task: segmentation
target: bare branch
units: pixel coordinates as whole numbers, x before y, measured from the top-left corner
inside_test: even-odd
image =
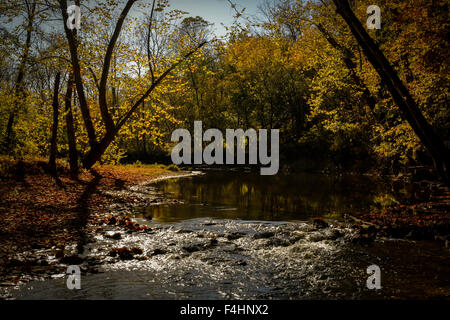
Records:
[[[121,14],[117,23],[113,34],[108,45],[104,60],[102,73],[99,88],[99,105],[103,121],[104,121],[107,131],[112,131],[114,127],[114,123],[111,116],[108,111],[106,95],[106,88],[112,55],[114,50],[115,45],[119,36],[124,22],[131,8],[136,1],[137,0],[128,0]]]
[[[138,101],[134,103],[134,104],[126,114],[120,120],[117,125],[116,130],[119,131],[120,129],[142,103],[151,93],[158,84],[169,74],[178,66],[184,61],[197,51],[207,43],[207,41],[203,41],[205,42],[200,43],[197,47],[185,55],[179,61],[175,63],[171,66],[162,74],[159,77],[156,81],[152,83],[150,87]]]

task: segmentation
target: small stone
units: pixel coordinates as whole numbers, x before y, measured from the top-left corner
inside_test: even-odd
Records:
[[[335,229],[331,232],[329,239],[332,240],[337,240],[337,239],[342,237],[343,235],[339,230]]]
[[[190,253],[196,252],[201,250],[200,249],[198,246],[194,245],[195,246],[184,247],[182,248],[186,251]]]
[[[117,223],[117,219],[115,217],[111,217],[108,221],[108,223],[106,224],[111,225],[115,225]]]
[[[114,257],[118,256],[117,255],[117,251],[114,249],[113,249],[109,252],[109,256]]]
[[[131,249],[131,253],[135,255],[139,255],[143,253],[143,250],[140,248],[136,247]]]
[[[315,229],[324,229],[328,227],[328,223],[326,222],[321,218],[316,218],[315,220],[314,218],[313,225]]]
[[[55,255],[56,258],[59,259],[63,258],[64,256],[64,250],[61,249],[57,251]]]
[[[47,260],[41,260],[39,263],[40,266],[48,266],[49,264]]]
[[[149,255],[154,256],[164,254],[166,253],[166,251],[161,249],[156,249]]]
[[[44,248],[44,246],[36,242],[33,242],[31,246],[32,249],[40,249]]]
[[[121,239],[121,235],[118,231],[117,233],[108,233],[105,235],[106,237],[114,240],[118,240]]]
[[[23,266],[24,264],[24,262],[20,260],[14,259],[10,259],[7,265],[9,267],[14,267]]]
[[[78,265],[82,263],[83,261],[83,259],[77,255],[72,255],[70,256],[66,256],[60,259],[60,262],[65,264],[72,265]]]
[[[258,233],[253,236],[254,239],[267,239],[272,237],[276,234],[272,232],[261,232],[263,233]]]
[[[228,233],[224,236],[228,239],[226,240],[235,240],[240,238],[244,235],[241,233],[237,232],[231,232],[233,233]]]
[[[181,229],[175,232],[178,234],[191,233],[194,231],[190,230]]]
[[[118,253],[120,259],[123,260],[132,260],[133,258],[133,254],[128,248],[125,247],[117,249],[117,253]]]

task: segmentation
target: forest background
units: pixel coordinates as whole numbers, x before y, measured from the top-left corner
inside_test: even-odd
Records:
[[[51,165],[58,159],[68,159],[74,172],[80,166],[89,167],[98,162],[108,164],[170,162],[171,134],[177,128],[192,129],[195,120],[202,120],[204,128],[280,129],[280,164],[286,169],[372,172],[396,175],[412,167],[433,165],[433,158],[405,118],[382,79],[364,53],[333,1],[301,1],[289,0],[267,1],[256,16],[248,16],[242,6],[229,2],[235,14],[233,26],[226,27],[226,35],[218,39],[208,18],[170,8],[170,1],[75,1],[82,10],[81,29],[72,31],[66,27],[68,1],[8,0],[0,3],[0,145],[2,154],[19,159],[30,157],[48,157]],[[447,146],[450,139],[450,120],[448,114],[448,60],[448,2],[422,0],[390,1],[380,0],[376,2],[382,11],[382,27],[378,30],[366,30],[388,60],[411,95],[424,117]],[[350,1],[351,8],[364,27],[368,16],[366,9],[373,1]],[[136,11],[128,14],[132,6]]]

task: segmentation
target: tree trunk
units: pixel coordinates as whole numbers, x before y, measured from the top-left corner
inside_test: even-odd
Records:
[[[188,53],[179,61],[175,63],[164,72],[154,81],[146,92],[124,115],[115,126],[108,109],[106,95],[106,90],[110,65],[113,52],[124,22],[129,12],[136,0],[127,0],[115,27],[113,34],[108,44],[103,64],[102,74],[98,90],[99,94],[99,105],[103,122],[106,128],[106,132],[103,138],[98,143],[86,98],[81,75],[81,67],[79,61],[78,55],[76,34],[67,28],[66,22],[68,18],[66,0],[60,0],[59,3],[64,25],[65,32],[69,45],[73,73],[81,109],[84,121],[89,138],[90,149],[86,155],[82,158],[83,167],[89,169],[99,160],[122,127],[129,119],[133,115],[136,110],[162,80],[182,62],[208,42],[205,41],[199,44],[196,49]],[[79,4],[79,0],[74,3]],[[154,0],[153,6],[156,4]]]
[[[70,74],[67,85],[67,90],[65,96],[66,125],[68,141],[69,151],[69,157],[70,173],[72,177],[76,177],[79,171],[78,164],[78,156],[76,148],[75,131],[74,129],[72,109],[72,103],[73,81],[73,76],[74,75]]]
[[[103,65],[102,73],[99,86],[99,105],[102,118],[104,124],[107,131],[112,132],[116,129],[111,115],[108,110],[106,93],[107,95],[107,85],[110,68],[111,61],[114,50],[116,43],[121,31],[124,22],[129,12],[136,1],[137,0],[128,0],[122,11],[120,16],[115,27],[113,34],[108,44],[104,60]]]
[[[58,98],[60,82],[60,72],[58,72],[55,78],[53,94],[53,101],[52,105],[53,111],[53,119],[52,132],[50,146],[49,169],[51,173],[56,174],[56,163],[57,141],[58,126],[59,110],[59,105]]]
[[[412,96],[378,46],[369,35],[353,12],[347,0],[333,0],[336,5],[338,14],[341,15],[350,28],[352,33],[363,50],[366,56],[376,70],[391,94],[395,102],[410,125],[421,141],[430,153],[434,161],[435,168],[447,185],[450,185],[450,153],[443,140],[435,131],[433,127],[426,120]]]
[[[31,44],[31,38],[37,3],[34,1],[32,5],[31,10],[28,17],[28,22],[26,30],[26,38],[24,50],[21,61],[20,62],[18,74],[15,85],[15,102],[9,116],[5,134],[5,151],[9,152],[11,145],[13,134],[13,128],[18,105],[22,104],[23,96],[23,81],[25,73],[25,69],[27,61],[28,61]]]
[[[91,147],[97,145],[97,140],[94,127],[90,113],[89,108],[86,97],[82,78],[81,73],[81,67],[79,62],[78,53],[78,42],[77,38],[76,29],[72,31],[67,27],[66,22],[68,19],[67,6],[67,2],[68,1],[64,0],[59,1],[66,37],[68,41],[74,79],[75,84],[78,95],[79,104],[85,126],[88,136]],[[76,1],[76,5],[79,5],[79,1]]]
[[[101,141],[93,148],[91,148],[82,160],[83,166],[86,169],[90,169],[95,163],[99,161],[106,150],[114,139],[118,131],[114,131],[110,132],[106,132],[105,135]]]

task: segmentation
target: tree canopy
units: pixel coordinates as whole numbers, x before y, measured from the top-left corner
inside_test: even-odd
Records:
[[[168,0],[140,1],[75,2],[83,12],[80,30],[67,28],[67,1],[7,0],[0,5],[2,27],[0,31],[0,132],[1,152],[18,157],[37,155],[71,159],[73,168],[79,163],[88,168],[97,162],[116,163],[123,161],[151,161],[167,155],[171,148],[170,133],[177,128],[192,128],[194,120],[202,120],[205,127],[222,129],[231,128],[280,129],[281,152],[284,163],[296,167],[320,166],[329,168],[375,170],[385,173],[397,173],[403,167],[434,164],[448,160],[449,123],[448,108],[448,1],[379,1],[378,5],[382,10],[382,25],[380,30],[366,30],[368,1],[331,1],[287,0],[269,1],[261,8],[258,17],[249,17],[235,7],[235,22],[224,39],[216,39],[207,17],[172,9]],[[407,93],[404,109],[395,95],[367,50],[376,46]],[[358,39],[357,24],[363,28],[368,37]],[[366,48],[363,39],[373,41]],[[408,118],[408,111],[416,116]]]

